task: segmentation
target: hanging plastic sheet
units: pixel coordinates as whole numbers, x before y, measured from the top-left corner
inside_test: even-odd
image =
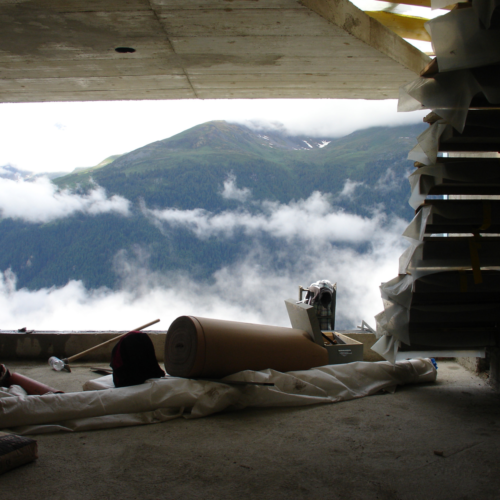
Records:
[[[422,241],[424,237],[428,219],[431,214],[432,208],[431,206],[423,206],[418,212],[414,218],[407,227],[403,233],[403,236],[414,242]]]
[[[155,379],[140,385],[122,388],[40,396],[8,397],[0,399],[0,429],[9,428],[18,434],[31,434],[62,431],[77,431],[162,422],[177,417],[197,418],[210,415],[227,409],[242,409],[246,407],[289,407],[339,402],[371,395],[383,390],[393,390],[396,386],[410,383],[433,382],[436,378],[436,371],[430,360],[416,359],[395,365],[385,362],[356,362],[339,365],[329,365],[310,370],[283,373],[272,370],[240,372],[224,379],[235,382],[254,382],[274,384],[273,386],[255,385],[227,385],[223,383],[176,378]]]
[[[441,138],[445,139],[451,137],[452,133],[452,127],[443,120],[440,120],[434,123],[417,137],[418,144],[412,149],[408,155],[408,159],[422,163],[425,165],[430,165],[436,163],[439,146],[439,142]]]
[[[421,109],[431,109],[457,130],[462,133],[472,98],[482,90],[471,71],[465,70],[449,73],[439,73],[433,78],[419,78],[401,87],[399,91],[398,111],[403,112]]]
[[[470,9],[456,9],[427,22],[425,26],[432,39],[432,43],[439,65],[440,73],[478,67],[493,64],[500,63],[500,31],[483,29],[474,9]]]
[[[396,359],[401,343],[398,339],[394,337],[385,329],[386,319],[385,311],[383,311],[375,316],[377,328],[377,335],[379,338],[376,343],[372,345],[371,350],[377,353],[389,362],[393,364],[396,363]]]

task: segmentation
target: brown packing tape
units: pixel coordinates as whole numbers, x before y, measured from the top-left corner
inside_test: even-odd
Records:
[[[479,236],[476,232],[473,237],[469,238],[469,248],[474,281],[475,284],[481,284],[483,281],[480,268],[480,263],[479,254],[478,250],[481,248],[481,244],[479,240]]]
[[[479,227],[479,231],[484,231],[488,229],[491,225],[492,219],[492,210],[491,203],[487,200],[483,200],[483,224]]]
[[[165,367],[169,375],[193,378],[220,378],[244,370],[255,370],[272,369],[283,372],[297,370],[304,370],[328,364],[327,350],[312,341],[306,331],[296,329],[186,316],[176,319],[169,328],[165,344]]]

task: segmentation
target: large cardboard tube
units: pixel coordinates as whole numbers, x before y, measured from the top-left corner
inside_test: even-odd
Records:
[[[220,378],[244,370],[261,370],[270,368],[282,372],[307,369],[328,364],[328,355],[326,349],[312,341],[308,333],[297,329],[186,316],[182,316],[176,319],[171,325],[167,333],[165,345],[165,368],[170,375],[191,378]]]

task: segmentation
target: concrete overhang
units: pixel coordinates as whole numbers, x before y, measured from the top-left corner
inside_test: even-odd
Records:
[[[427,56],[346,0],[0,0],[0,102],[81,101],[147,99],[289,98],[336,98],[377,99],[396,98],[399,86],[410,81],[430,61]],[[132,48],[134,52],[116,52],[116,48]]]

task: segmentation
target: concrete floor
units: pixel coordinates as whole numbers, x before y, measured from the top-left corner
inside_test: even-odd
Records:
[[[288,409],[257,409],[221,414],[198,420],[179,419],[162,424],[70,434],[38,435],[39,460],[9,472],[0,478],[2,500],[19,499],[186,499],[351,499],[500,499],[499,449],[500,441],[500,397],[486,383],[453,361],[439,362],[438,381],[432,384],[399,388],[395,394],[383,394],[338,404]],[[9,368],[66,390],[79,390],[82,381],[94,377],[85,365],[76,368],[73,374],[57,373],[39,365],[11,362]]]

